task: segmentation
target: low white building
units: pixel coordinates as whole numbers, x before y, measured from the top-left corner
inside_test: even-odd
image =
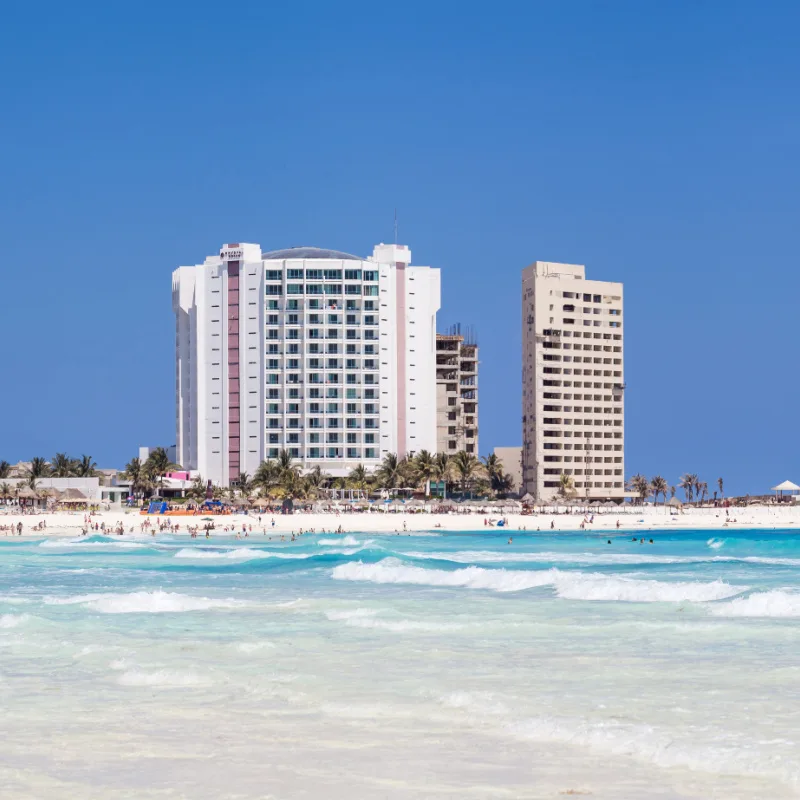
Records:
[[[423,449],[436,451],[435,331],[440,299],[440,270],[411,264],[411,251],[404,245],[378,245],[367,259],[337,251],[308,247],[262,252],[258,244],[228,243],[201,264],[177,268],[172,275],[173,307],[176,317],[176,398],[177,462],[222,486],[235,482],[241,472],[253,473],[265,458],[275,458],[284,447],[306,469],[317,467],[341,477],[359,464],[374,469],[388,452],[402,456]]]
[[[127,498],[129,487],[125,485],[103,486],[99,477],[42,477],[36,479],[36,490],[47,489],[52,489],[60,493],[64,492],[68,489],[76,489],[86,496],[88,502],[101,503],[117,503]],[[27,480],[11,478],[6,481],[11,485],[27,485]]]

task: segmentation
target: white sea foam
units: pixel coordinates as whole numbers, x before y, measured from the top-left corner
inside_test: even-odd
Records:
[[[75,658],[80,658],[102,652],[106,652],[111,649],[115,649],[113,646],[96,644],[91,644],[84,647],[74,655]]]
[[[68,605],[81,604],[93,610],[105,613],[168,613],[242,607],[248,605],[246,602],[232,599],[221,599],[191,596],[182,594],[156,590],[134,592],[125,594],[103,593],[68,597],[64,598],[54,597],[43,598],[45,603],[51,605]]]
[[[0,604],[5,604],[16,605],[27,604],[33,602],[28,598],[10,595],[0,595]]]
[[[747,589],[747,587],[736,587],[719,580],[708,582],[669,582],[588,574],[561,572],[555,583],[556,594],[564,599],[597,601],[650,602],[704,602],[717,600],[733,596]]]
[[[273,607],[280,608],[290,608],[298,606],[304,604],[304,598],[298,598],[290,601],[286,601],[274,604]]]
[[[275,646],[271,641],[258,641],[256,642],[244,642],[236,644],[236,649],[240,652],[247,654],[253,653],[265,648],[274,648]]]
[[[360,608],[351,610],[329,611],[325,612],[326,617],[332,621],[340,621],[351,627],[387,630],[393,632],[402,632],[413,631],[417,632],[434,631],[444,631],[460,629],[463,625],[448,623],[443,623],[420,620],[392,620],[378,618],[379,611],[371,609]]]
[[[131,670],[123,673],[118,680],[119,685],[138,687],[172,688],[206,686],[210,683],[208,679],[194,673],[174,670],[160,670],[147,672],[138,670]]]
[[[552,571],[524,571],[488,570],[473,566],[468,568],[451,571],[429,569],[413,566],[406,566],[396,559],[390,558],[374,564],[366,564],[360,561],[339,565],[333,569],[332,578],[339,580],[364,581],[382,584],[408,584],[450,587],[463,587],[477,589],[490,589],[507,592],[516,591],[553,584]]]
[[[532,552],[463,551],[445,552],[429,552],[414,551],[401,554],[409,558],[441,560],[467,564],[478,563],[556,563],[588,565],[645,564],[677,564],[726,563],[752,563],[772,565],[800,566],[800,559],[795,558],[765,557],[750,556],[746,557],[722,556],[674,556],[651,554],[646,552],[628,553],[602,553]]]
[[[339,580],[364,581],[382,584],[407,584],[492,590],[500,592],[513,592],[547,586],[553,586],[558,596],[565,599],[594,600],[611,600],[633,602],[672,602],[691,601],[700,602],[731,597],[747,589],[747,587],[735,587],[720,581],[704,582],[668,582],[561,571],[556,569],[523,571],[499,569],[488,569],[472,566],[451,571],[408,566],[395,559],[385,559],[375,564],[352,562],[335,567],[331,576]]]
[[[146,548],[148,545],[139,542],[110,539],[105,539],[100,541],[94,540],[88,540],[85,536],[72,539],[48,539],[38,544],[38,546],[44,548],[51,548],[72,549],[79,548],[83,549],[102,548],[133,549],[137,549]]]
[[[800,617],[800,592],[784,589],[779,589],[763,592],[753,593],[748,596],[734,599],[729,602],[713,606],[710,610],[713,615],[727,617]]]
[[[18,627],[20,625],[25,623],[30,617],[26,614],[18,615],[4,614],[0,616],[0,629],[9,629]]]
[[[798,781],[796,767],[791,764],[782,764],[765,753],[759,753],[750,741],[719,742],[713,745],[691,743],[672,732],[643,724],[633,724],[610,720],[600,722],[581,719],[549,717],[538,717],[510,724],[505,728],[514,736],[527,740],[547,743],[558,742],[588,748],[596,752],[609,753],[617,756],[630,757],[668,769],[677,767],[713,774],[768,776],[795,786]]]
[[[227,550],[209,550],[202,548],[183,548],[175,553],[175,558],[182,559],[225,561],[242,561],[271,558],[284,559],[307,559],[313,557],[313,554],[278,552],[266,550],[260,550],[249,548],[238,548]]]
[[[484,692],[473,692],[457,691],[443,695],[438,698],[441,703],[447,707],[467,711],[476,716],[494,716],[508,713],[509,709],[506,705],[495,700],[491,694]]]
[[[713,746],[698,742],[690,742],[686,734],[645,724],[628,722],[615,718],[599,720],[576,717],[541,716],[518,720],[513,719],[513,707],[484,692],[455,691],[437,698],[441,704],[466,715],[473,725],[497,725],[516,738],[548,744],[553,742],[566,744],[623,757],[631,757],[665,768],[679,767],[715,774],[768,776],[796,785],[798,776],[794,764],[781,765],[779,760],[758,752],[752,740],[719,739]]]
[[[706,543],[709,548],[716,549],[721,549],[725,543],[725,539],[710,538]]]
[[[347,546],[351,547],[360,545],[361,544],[354,536],[346,535],[342,537],[331,539],[321,539],[317,541],[317,544],[321,546]]]

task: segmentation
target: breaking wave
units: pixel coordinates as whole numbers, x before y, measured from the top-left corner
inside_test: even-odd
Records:
[[[499,592],[514,592],[548,586],[553,587],[557,596],[564,599],[585,600],[608,600],[632,602],[680,602],[684,601],[703,602],[730,597],[745,591],[748,587],[737,587],[718,580],[711,582],[667,582],[562,571],[555,569],[537,571],[494,569],[486,569],[474,566],[451,571],[408,566],[395,559],[385,559],[375,564],[353,562],[334,567],[332,577],[338,580],[364,581],[382,584],[406,584],[491,590]]]
[[[80,604],[90,609],[104,613],[116,614],[129,613],[171,613],[245,607],[247,603],[239,600],[189,596],[182,594],[156,590],[151,592],[142,591],[123,594],[105,593],[62,598],[54,597],[45,598],[44,602],[49,605],[69,605]]]
[[[279,558],[307,558],[308,556],[301,554],[277,553],[270,551],[247,548],[238,548],[226,550],[197,548],[182,548],[175,553],[174,557],[178,559],[209,560],[224,561],[228,560],[239,561],[274,557]]]
[[[477,563],[559,563],[585,565],[656,564],[750,563],[772,565],[800,566],[800,559],[794,558],[748,556],[744,557],[724,556],[672,556],[642,553],[586,553],[530,552],[525,553],[486,551],[457,551],[453,552],[410,552],[401,554],[407,558],[440,560],[466,564]]]
[[[357,546],[361,544],[356,538],[351,535],[346,535],[340,538],[328,539],[321,539],[317,541],[317,544],[321,546]]]
[[[140,542],[128,541],[101,536],[92,536],[88,537],[80,537],[69,539],[59,538],[48,539],[39,543],[38,547],[45,548],[49,548],[72,549],[77,547],[82,549],[105,548],[130,549],[141,549],[146,548],[150,545]]]
[[[5,614],[0,616],[0,629],[9,629],[14,628],[26,622],[30,617],[26,614],[19,615]]]
[[[717,616],[728,617],[800,617],[800,593],[781,589],[755,593],[745,597],[737,598],[729,602],[712,607],[711,613]]]
[[[393,632],[403,632],[412,631],[416,632],[458,630],[464,627],[463,625],[448,623],[440,623],[421,620],[390,620],[378,618],[378,610],[360,608],[360,609],[325,612],[325,616],[331,621],[340,621],[351,627],[387,630]]]

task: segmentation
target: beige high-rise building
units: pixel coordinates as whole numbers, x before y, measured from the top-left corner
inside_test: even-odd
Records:
[[[564,474],[569,480],[574,498],[617,499],[624,497],[624,427],[623,284],[586,279],[585,266],[536,261],[522,272],[523,386],[523,489],[543,503],[557,496]]]
[[[455,328],[452,334],[436,334],[437,443],[437,452],[452,454],[462,450],[472,454],[478,455],[478,346],[471,338],[463,336]]]

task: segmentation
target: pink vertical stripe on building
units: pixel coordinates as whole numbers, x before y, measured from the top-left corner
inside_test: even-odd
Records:
[[[396,338],[397,380],[397,455],[399,459],[406,455],[407,447],[406,433],[407,429],[406,396],[406,285],[405,264],[396,261]]]
[[[227,265],[228,291],[228,355],[227,359],[228,369],[228,447],[229,481],[236,481],[240,472],[240,424],[239,419],[240,409],[239,366],[239,278],[240,266],[239,261],[230,261]]]

